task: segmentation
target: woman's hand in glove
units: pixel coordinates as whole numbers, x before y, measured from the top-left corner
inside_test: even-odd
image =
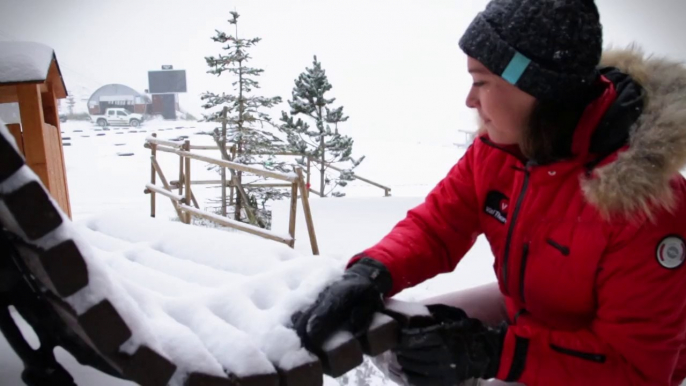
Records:
[[[501,351],[507,327],[503,326],[497,329],[489,328],[477,319],[469,318],[463,310],[445,305],[431,305],[427,307],[436,321],[434,325],[417,327],[408,326],[402,329],[400,343],[394,351],[398,362],[409,383],[414,386],[453,386],[472,378],[489,379],[495,377],[498,370]]]
[[[332,284],[320,293],[316,302],[306,310],[293,316],[293,324],[304,345],[311,351],[318,351],[326,339],[335,331],[342,329],[355,333],[361,332],[368,327],[374,313],[383,309],[383,297],[392,287],[392,279],[390,273],[383,264],[367,257],[361,259],[345,271],[342,278]]]

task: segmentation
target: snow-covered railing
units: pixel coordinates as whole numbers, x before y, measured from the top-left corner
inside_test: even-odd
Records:
[[[303,177],[302,169],[296,169],[294,173],[283,173],[254,167],[198,154],[192,152],[193,147],[188,139],[183,142],[161,140],[156,138],[156,134],[152,134],[146,141],[145,147],[151,149],[151,182],[146,185],[145,194],[151,194],[151,217],[155,217],[156,207],[156,194],[162,195],[170,199],[181,221],[187,224],[191,224],[192,216],[203,218],[216,223],[268,239],[283,243],[293,248],[295,241],[295,232],[297,205],[299,191],[313,254],[318,255],[319,253],[306,187]],[[288,235],[281,234],[253,225],[231,220],[226,217],[205,212],[201,210],[192,192],[192,185],[217,183],[225,186],[231,183],[225,180],[213,181],[204,180],[192,182],[190,160],[202,161],[231,170],[251,173],[262,177],[285,181],[280,184],[260,184],[259,186],[291,187],[291,204]],[[179,159],[179,180],[169,182],[156,159],[158,151],[178,155]],[[242,186],[235,186],[231,184],[232,188],[236,188],[241,195],[246,196]],[[155,184],[158,176],[162,183],[162,187]],[[173,193],[171,189],[178,189],[178,194]],[[250,211],[250,207],[246,206],[246,211]]]
[[[62,346],[81,363],[144,386],[222,386],[322,386],[324,373],[337,378],[361,364],[363,353],[374,356],[389,350],[397,343],[399,322],[403,323],[403,309],[397,310],[390,303],[387,315],[378,314],[368,329],[357,338],[343,331],[332,337],[319,349],[309,352],[304,349],[288,318],[308,305],[325,286],[340,275],[339,265],[323,257],[289,255],[281,251],[273,256],[261,254],[240,271],[234,271],[237,262],[206,258],[206,254],[179,248],[188,244],[184,237],[195,240],[198,246],[212,246],[217,235],[205,235],[210,229],[190,235],[182,225],[167,222],[163,233],[155,225],[145,224],[132,231],[128,216],[121,221],[92,219],[85,225],[73,225],[25,163],[0,126],[0,149],[4,162],[0,163],[0,267],[4,279],[1,291],[6,303],[1,309],[0,329],[26,366],[23,376],[44,378],[44,384],[65,384],[70,375],[54,358],[54,346]],[[31,349],[9,314],[6,305],[12,305],[33,328],[40,341],[39,349]],[[122,232],[136,247],[125,247],[123,239],[98,236],[96,230]],[[220,246],[220,254],[230,252],[230,248]],[[194,210],[181,202],[181,210]],[[150,254],[138,253],[149,248]]]

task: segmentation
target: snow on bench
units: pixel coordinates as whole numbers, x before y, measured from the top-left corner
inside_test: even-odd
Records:
[[[84,342],[93,348],[123,377],[144,385],[322,385],[322,372],[334,376],[341,375],[362,363],[362,350],[373,356],[391,348],[397,336],[397,325],[388,317],[378,316],[366,335],[358,341],[351,336],[337,336],[325,344],[318,358],[304,349],[295,331],[290,328],[291,316],[311,304],[322,289],[341,274],[343,267],[339,261],[327,257],[302,255],[283,245],[264,242],[248,234],[195,227],[147,218],[132,218],[113,215],[96,217],[74,225],[60,210],[19,154],[10,135],[0,121],[0,219],[4,228],[22,241],[17,242],[21,260],[55,311]]]

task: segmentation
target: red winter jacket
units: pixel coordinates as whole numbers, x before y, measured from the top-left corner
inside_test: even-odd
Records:
[[[572,147],[574,159],[543,166],[532,165],[511,152],[490,142],[486,135],[479,138],[419,207],[414,208],[383,240],[363,253],[384,263],[392,274],[394,285],[391,295],[436,275],[453,270],[481,233],[491,245],[500,289],[506,300],[510,325],[505,340],[497,378],[531,385],[651,385],[678,386],[686,376],[686,249],[686,181],[677,171],[686,164],[686,70],[681,66],[631,52],[606,53],[603,64],[620,68],[643,86],[645,98],[635,98],[637,86],[627,75],[614,73],[603,77],[605,92],[588,107],[576,129]],[[609,155],[602,152],[613,147]]]

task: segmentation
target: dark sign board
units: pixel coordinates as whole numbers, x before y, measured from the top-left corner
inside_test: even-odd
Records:
[[[148,71],[149,85],[149,91],[151,94],[160,93],[187,93],[186,74],[185,70],[164,70],[162,71]]]

